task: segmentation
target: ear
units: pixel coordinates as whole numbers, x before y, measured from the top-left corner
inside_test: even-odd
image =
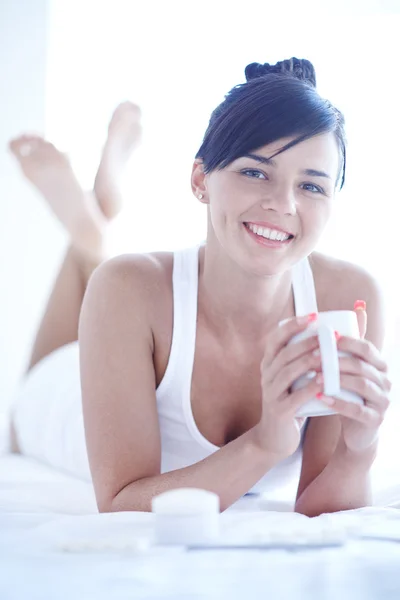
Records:
[[[203,169],[203,162],[199,159],[195,159],[192,169],[191,183],[192,191],[193,193],[200,202],[204,204],[209,204],[209,200],[206,185],[205,178],[206,176]]]

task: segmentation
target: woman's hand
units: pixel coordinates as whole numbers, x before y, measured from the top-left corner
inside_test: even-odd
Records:
[[[320,346],[316,335],[294,344],[287,345],[291,338],[306,329],[309,323],[317,318],[315,314],[309,316],[291,319],[282,326],[275,329],[270,338],[261,365],[262,405],[262,415],[260,421],[254,429],[257,444],[267,451],[276,455],[282,459],[291,455],[298,447],[300,440],[300,427],[304,420],[295,417],[298,409],[323,390],[323,384],[317,383],[315,378],[304,388],[291,393],[290,389],[295,380],[312,370],[321,370],[321,360],[319,354],[313,354]]]
[[[341,357],[339,361],[341,376],[341,388],[356,393],[364,399],[364,405],[350,403],[335,397],[324,397],[320,398],[341,415],[342,429],[342,437],[348,449],[355,452],[362,452],[371,446],[377,439],[379,428],[384,418],[387,409],[390,403],[389,396],[391,385],[387,375],[387,365],[374,345],[366,340],[343,336],[338,339],[338,350],[348,353],[352,356]],[[356,310],[359,324],[361,338],[365,336],[367,319],[365,308]]]

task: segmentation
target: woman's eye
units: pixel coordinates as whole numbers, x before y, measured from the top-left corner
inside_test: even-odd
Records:
[[[314,184],[310,183],[305,183],[302,188],[313,193],[319,193],[324,194],[324,190],[320,187]]]
[[[243,174],[245,174],[250,173],[260,175],[264,178],[266,179],[265,174],[260,171],[252,169],[247,169],[240,172]],[[261,179],[261,177],[255,177],[252,175],[249,177],[252,178]]]

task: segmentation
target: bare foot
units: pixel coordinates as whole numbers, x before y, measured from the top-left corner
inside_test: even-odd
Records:
[[[103,151],[98,171],[95,179],[94,190],[100,206],[105,216],[110,219],[116,216],[121,209],[122,199],[119,184],[121,173],[133,151],[140,144],[142,131],[140,122],[141,112],[139,106],[129,102],[124,102],[115,109],[108,128],[108,136]]]
[[[100,258],[102,253],[103,233],[108,221],[104,216],[93,193],[85,193],[77,180],[67,157],[55,148],[54,145],[37,136],[24,135],[11,141],[9,145],[11,151],[17,160],[25,176],[47,201],[53,212],[69,233],[72,245],[92,259]]]

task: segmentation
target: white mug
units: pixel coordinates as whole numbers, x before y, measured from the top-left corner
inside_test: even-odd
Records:
[[[324,396],[334,396],[346,401],[360,404],[364,404],[363,399],[358,395],[347,390],[340,389],[339,357],[350,355],[347,353],[338,351],[335,330],[341,335],[358,338],[360,337],[357,317],[354,311],[339,310],[318,313],[317,320],[312,322],[305,330],[291,339],[289,344],[296,343],[314,335],[318,335],[321,357],[322,372],[324,379]],[[336,414],[335,410],[313,397],[297,411],[296,416],[301,417],[310,417]],[[306,386],[315,375],[315,371],[311,371],[296,380],[290,390],[295,391]],[[289,320],[280,321],[279,325],[282,325]]]

